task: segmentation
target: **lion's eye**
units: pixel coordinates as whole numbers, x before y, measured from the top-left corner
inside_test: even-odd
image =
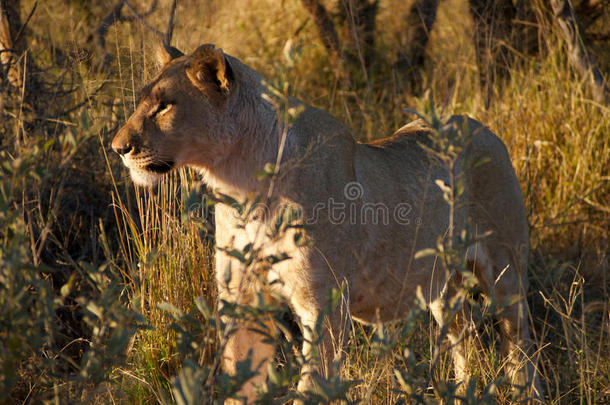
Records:
[[[165,102],[160,102],[157,107],[154,111],[152,115],[154,117],[159,117],[165,114],[171,110],[174,104],[173,103]]]

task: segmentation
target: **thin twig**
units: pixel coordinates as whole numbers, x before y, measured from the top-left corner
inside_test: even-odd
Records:
[[[37,7],[38,1],[36,1],[33,6],[25,21],[20,28],[15,37],[14,42],[18,42],[21,36],[29,22],[33,15]]]
[[[106,77],[104,80],[103,78],[101,85],[90,94],[84,100],[69,108],[57,114],[57,116],[63,116],[72,112],[78,109],[83,106],[90,101],[91,97],[97,95],[108,82],[107,83]]]
[[[563,35],[567,45],[569,59],[571,63],[583,77],[587,78],[595,99],[597,101],[604,104],[608,101],[608,95],[609,91],[605,80],[600,70],[598,69],[592,56],[588,51],[584,42],[582,31],[576,18],[574,10],[570,2],[566,0],[552,0],[551,3],[556,21]]]
[[[332,21],[326,9],[319,1],[313,0],[301,0],[303,5],[311,15],[315,23],[318,30],[318,34],[330,57],[331,62],[336,68],[340,60],[340,53],[341,47],[339,38]]]
[[[147,11],[143,13],[138,13],[138,17],[145,18],[151,15],[156,9],[158,4],[158,0],[154,0]],[[120,21],[127,22],[131,22],[137,19],[137,17],[133,16],[129,16],[121,15],[120,20]]]
[[[152,26],[147,22],[146,21],[143,16],[139,14],[135,8],[126,0],[123,0],[123,2],[127,7],[134,15],[137,20],[143,25],[156,35],[160,37],[163,40],[166,34]]]
[[[164,45],[166,46],[170,46],[173,32],[175,14],[177,6],[177,0],[173,0],[172,7],[170,13],[170,17],[168,23],[168,28],[165,35],[165,41]]]
[[[109,28],[116,22],[130,22],[136,20],[143,22],[148,28],[152,28],[145,23],[144,18],[152,14],[156,9],[158,4],[158,0],[154,0],[149,9],[141,15],[125,0],[120,0],[104,18],[98,27],[92,31],[92,35],[97,48],[102,60],[99,66],[99,71],[105,71],[112,59],[112,56],[106,51],[106,42],[105,37]],[[122,15],[122,10],[125,5],[128,7],[133,14],[133,16],[126,16]],[[164,35],[159,31],[155,34],[162,36]]]
[[[610,1],[606,0],[585,0],[580,3],[574,10],[577,17],[578,17],[580,26],[583,32],[589,27],[594,24],[597,19],[603,15],[604,10],[610,5]]]
[[[97,48],[102,60],[99,65],[99,70],[104,71],[107,67],[112,59],[111,55],[107,52],[105,36],[110,26],[120,19],[121,15],[121,11],[126,1],[120,0],[113,8],[109,14],[105,16],[100,24],[92,33]]]

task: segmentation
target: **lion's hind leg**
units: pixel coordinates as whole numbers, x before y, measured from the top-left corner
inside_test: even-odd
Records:
[[[451,319],[449,320],[450,324],[447,325],[447,321],[446,312],[442,299],[438,299],[430,304],[430,309],[433,316],[441,329],[447,326],[446,332],[446,336],[451,346],[451,354],[456,382],[460,385],[458,389],[458,394],[463,394],[470,382],[470,375],[468,371],[468,352],[470,337],[467,333],[464,333],[464,328],[467,328],[466,319],[462,313],[463,309]]]
[[[501,349],[505,372],[514,386],[523,388],[528,403],[542,403],[538,401],[543,397],[536,365],[535,354],[535,345],[531,337],[529,326],[527,297],[528,283],[526,272],[526,257],[520,257],[518,253],[508,248],[499,247],[493,254],[492,262],[494,278],[493,283],[493,290],[499,313],[497,318],[501,337]],[[520,255],[528,255],[525,251]]]
[[[453,276],[446,287],[447,291],[445,297],[440,297],[430,304],[431,313],[441,328],[446,325],[446,337],[450,344],[455,378],[458,384],[457,395],[461,396],[465,395],[471,382],[471,376],[477,365],[482,366],[483,359],[481,355],[485,347],[481,340],[481,336],[477,332],[478,328],[477,323],[483,320],[473,316],[473,309],[466,299],[468,293],[463,284],[465,281],[464,274],[453,274]],[[476,279],[479,289],[487,298],[495,297],[494,267],[490,257],[481,243],[477,242],[467,249],[465,258],[466,266],[464,270],[472,272]],[[452,297],[461,298],[464,302],[457,312],[451,316],[451,312],[446,305],[451,301]],[[486,314],[484,308],[476,312],[482,315]]]
[[[525,296],[526,289],[520,284],[519,277],[509,277],[505,280],[500,280],[496,289],[496,297],[498,305],[502,306],[502,312],[499,322],[502,344],[502,352],[505,370],[513,385],[523,388],[525,395],[529,398],[528,403],[542,403],[533,401],[542,399],[542,393],[537,365],[535,350],[535,345],[530,335],[528,315],[528,308]]]
[[[446,336],[450,344],[455,378],[459,385],[457,395],[464,395],[470,383],[471,370],[477,360],[478,354],[481,349],[480,341],[475,336],[476,331],[473,319],[471,306],[466,302],[466,290],[460,286],[464,279],[460,274],[454,274],[446,287],[446,292],[430,304],[431,312],[441,329],[446,326]],[[474,273],[482,290],[487,294],[493,294],[493,281],[493,271],[487,256],[478,242],[468,248],[466,255],[467,270]],[[448,306],[453,297],[463,300],[461,308],[453,315]]]
[[[513,385],[525,388],[526,395],[530,398],[541,398],[541,391],[533,354],[534,345],[530,336],[526,296],[528,288],[528,284],[525,273],[526,261],[525,257],[520,258],[515,252],[507,247],[497,244],[494,252],[487,252],[485,242],[472,245],[467,252],[467,262],[478,280],[482,291],[496,302],[496,313],[490,315],[497,319],[501,340],[502,363],[508,377]],[[520,255],[528,255],[524,250]]]

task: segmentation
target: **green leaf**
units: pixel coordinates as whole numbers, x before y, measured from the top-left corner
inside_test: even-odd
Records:
[[[176,307],[172,304],[167,302],[159,302],[161,303],[157,303],[157,308],[158,308],[163,311],[170,313],[170,315],[176,319],[182,318],[184,315],[183,311],[182,311]]]
[[[294,242],[295,246],[300,247],[305,246],[307,243],[306,239],[303,233],[301,232],[296,232],[294,235]]]
[[[235,249],[231,249],[233,250],[227,250],[225,251],[227,255],[235,258],[241,262],[242,263],[246,263],[249,261],[248,260],[245,255],[242,251]]]
[[[211,309],[208,304],[208,303],[204,297],[200,296],[199,296],[195,298],[195,304],[200,313],[201,313],[206,320],[212,318],[213,314]]]
[[[180,405],[194,405],[202,403],[201,392],[206,375],[205,370],[198,368],[191,360],[186,360],[180,373],[172,379],[172,391],[177,404]]]
[[[261,171],[257,172],[256,175],[257,180],[262,180],[270,177],[274,175],[275,173],[275,167],[276,166],[271,163],[266,163]]]
[[[274,255],[270,255],[266,257],[266,260],[272,265],[291,258],[290,256],[285,253],[280,253],[282,254]]]
[[[232,278],[232,274],[231,265],[230,263],[227,263],[227,265],[225,268],[223,276],[223,280],[225,285],[229,285],[230,282]]]
[[[76,276],[76,273],[72,273],[69,278],[67,283],[62,286],[60,290],[61,296],[64,298],[69,295],[73,288]]]
[[[439,254],[438,250],[433,248],[428,248],[417,251],[414,256],[415,259],[419,259],[432,256],[435,256]]]

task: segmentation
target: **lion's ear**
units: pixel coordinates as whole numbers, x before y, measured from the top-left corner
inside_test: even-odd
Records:
[[[228,94],[232,77],[232,71],[222,50],[214,47],[214,45],[206,44],[198,47],[190,57],[190,61],[187,68],[187,75],[195,85],[203,90],[208,88],[211,83],[221,94]]]
[[[184,55],[181,51],[174,47],[164,44],[156,44],[155,47],[155,54],[159,67],[163,67],[172,60],[180,57]]]

